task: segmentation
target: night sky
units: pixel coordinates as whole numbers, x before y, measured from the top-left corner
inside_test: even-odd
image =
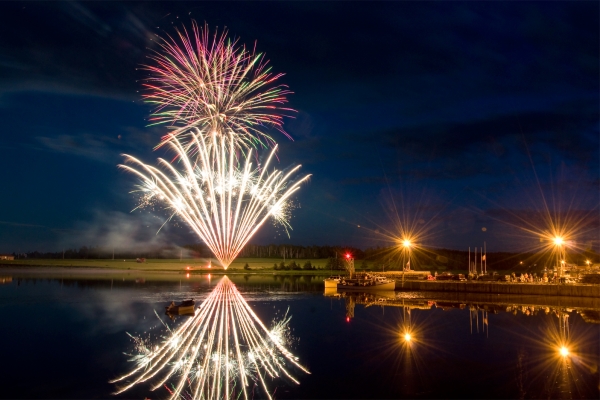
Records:
[[[0,11],[0,252],[59,251],[65,247],[182,245],[199,242],[184,225],[171,223],[155,234],[168,215],[146,211],[129,212],[137,205],[131,191],[137,180],[117,168],[125,152],[149,162],[164,154],[152,150],[167,129],[147,126],[151,108],[141,100],[142,81],[148,75],[139,69],[155,46],[156,35],[174,34],[174,27],[189,27],[193,19],[212,28],[228,27],[230,35],[266,54],[274,71],[286,73],[282,80],[294,93],[288,97],[296,116],[284,125],[294,142],[275,130],[271,134],[280,145],[278,169],[301,163],[303,172],[314,175],[297,195],[290,239],[283,229],[266,224],[252,242],[309,245],[350,245],[360,247],[384,245],[404,227],[420,233],[423,245],[467,250],[486,241],[489,250],[526,249],[537,237],[520,229],[544,230],[544,214],[566,221],[578,221],[576,240],[598,247],[600,174],[599,107],[599,2],[561,2],[236,2],[202,3],[164,2],[2,2]]]

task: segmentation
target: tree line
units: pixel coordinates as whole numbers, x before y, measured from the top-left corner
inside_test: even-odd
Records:
[[[273,244],[267,245],[247,244],[239,254],[239,258],[270,258],[285,261],[283,265],[289,265],[292,260],[307,260],[328,259],[326,269],[344,269],[344,261],[347,253],[357,260],[356,269],[393,270],[402,270],[409,263],[412,270],[426,269],[434,271],[441,270],[468,270],[469,251],[418,247],[411,250],[409,254],[396,246],[388,246],[368,248],[364,250],[351,246],[303,246],[284,244]],[[122,249],[103,246],[85,246],[53,252],[43,252],[35,251],[17,254],[13,253],[16,258],[53,259],[118,259],[147,258],[151,259],[206,258],[213,257],[209,247],[202,243],[180,246],[163,246],[150,249]],[[556,256],[548,252],[535,253],[531,252],[488,252],[486,256],[487,270],[533,270],[553,267],[556,263]],[[587,260],[597,264],[600,260],[599,254],[591,250],[580,251],[570,250],[567,254],[567,262],[583,266]],[[481,270],[481,255],[477,254],[477,269]],[[296,268],[304,269],[306,263],[297,263]],[[476,261],[472,251],[470,257],[471,263]]]

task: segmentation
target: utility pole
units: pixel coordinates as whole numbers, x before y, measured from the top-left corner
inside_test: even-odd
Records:
[[[469,274],[472,274],[472,267],[470,261],[470,246],[469,249],[468,264]]]

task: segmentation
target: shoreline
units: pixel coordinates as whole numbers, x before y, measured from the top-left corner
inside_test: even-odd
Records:
[[[145,264],[132,261],[121,264],[117,262],[111,266],[98,265],[107,261],[103,260],[99,263],[94,261],[95,265],[77,265],[77,261],[70,265],[31,263],[26,265],[9,262],[0,262],[0,278],[66,278],[75,279],[79,278],[98,279],[125,278],[129,279],[168,280],[185,278],[194,280],[203,277],[232,275],[248,277],[271,276],[310,276],[323,278],[328,276],[334,272],[328,269],[308,270],[275,270],[271,268],[256,268],[248,270],[241,268],[230,268],[226,270],[221,268],[191,267],[186,262],[158,262]],[[395,292],[401,292],[405,291],[449,293],[466,293],[490,295],[515,295],[561,297],[575,297],[600,298],[600,285],[594,284],[510,283],[478,282],[428,281],[421,280],[396,280]]]
[[[279,265],[284,259],[237,259],[226,269],[208,259],[191,259],[175,260],[171,259],[149,260],[139,262],[135,259],[27,259],[17,260],[0,260],[0,271],[11,269],[28,270],[32,268],[47,269],[92,270],[151,272],[182,273],[199,274],[197,273],[216,274],[239,273],[247,274],[256,273],[274,273],[297,274],[330,275],[334,273],[340,273],[340,271],[333,271],[325,267],[327,259],[306,260],[295,259],[285,261],[286,265],[293,262],[301,267],[307,262],[311,262],[313,269],[275,269],[273,265]]]
[[[321,279],[330,275],[330,271],[317,270],[313,271],[278,271],[272,270],[214,269],[192,270],[178,269],[150,270],[133,268],[129,269],[117,268],[69,266],[54,266],[40,265],[36,266],[8,265],[0,265],[0,280],[4,278],[16,279],[109,279],[144,280],[153,281],[168,280],[186,280],[193,281],[211,276],[215,278],[228,275],[247,278],[252,277],[265,277],[270,276],[274,277],[279,276],[292,277],[311,276]]]
[[[86,274],[91,270],[98,272],[105,271],[119,273],[127,272],[148,273],[191,274],[189,275],[206,274],[220,275],[225,274],[255,274],[270,273],[296,275],[330,275],[338,271],[332,271],[321,266],[322,260],[317,260],[314,264],[315,269],[296,269],[292,270],[274,269],[272,264],[279,264],[280,260],[274,259],[266,261],[262,259],[243,259],[235,262],[226,269],[217,265],[208,266],[206,260],[168,260],[137,262],[133,260],[22,260],[0,261],[0,271],[31,272],[35,270],[47,272],[56,270],[81,271]],[[249,269],[243,268],[247,264]],[[300,260],[291,260],[297,262]]]

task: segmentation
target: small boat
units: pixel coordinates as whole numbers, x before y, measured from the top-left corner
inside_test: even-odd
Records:
[[[337,285],[341,282],[341,280],[345,278],[339,275],[334,275],[336,276],[331,276],[328,278],[324,279],[325,288],[333,288],[337,289]]]
[[[195,303],[193,299],[185,300],[180,303],[177,306],[173,300],[170,305],[165,307],[167,315],[168,314],[182,315],[189,314],[194,314],[195,310]]]
[[[356,274],[356,277],[352,279],[343,278],[337,286],[337,290],[349,290],[368,291],[379,290],[377,291],[386,290],[395,290],[395,281],[381,276],[375,276],[368,274]]]

